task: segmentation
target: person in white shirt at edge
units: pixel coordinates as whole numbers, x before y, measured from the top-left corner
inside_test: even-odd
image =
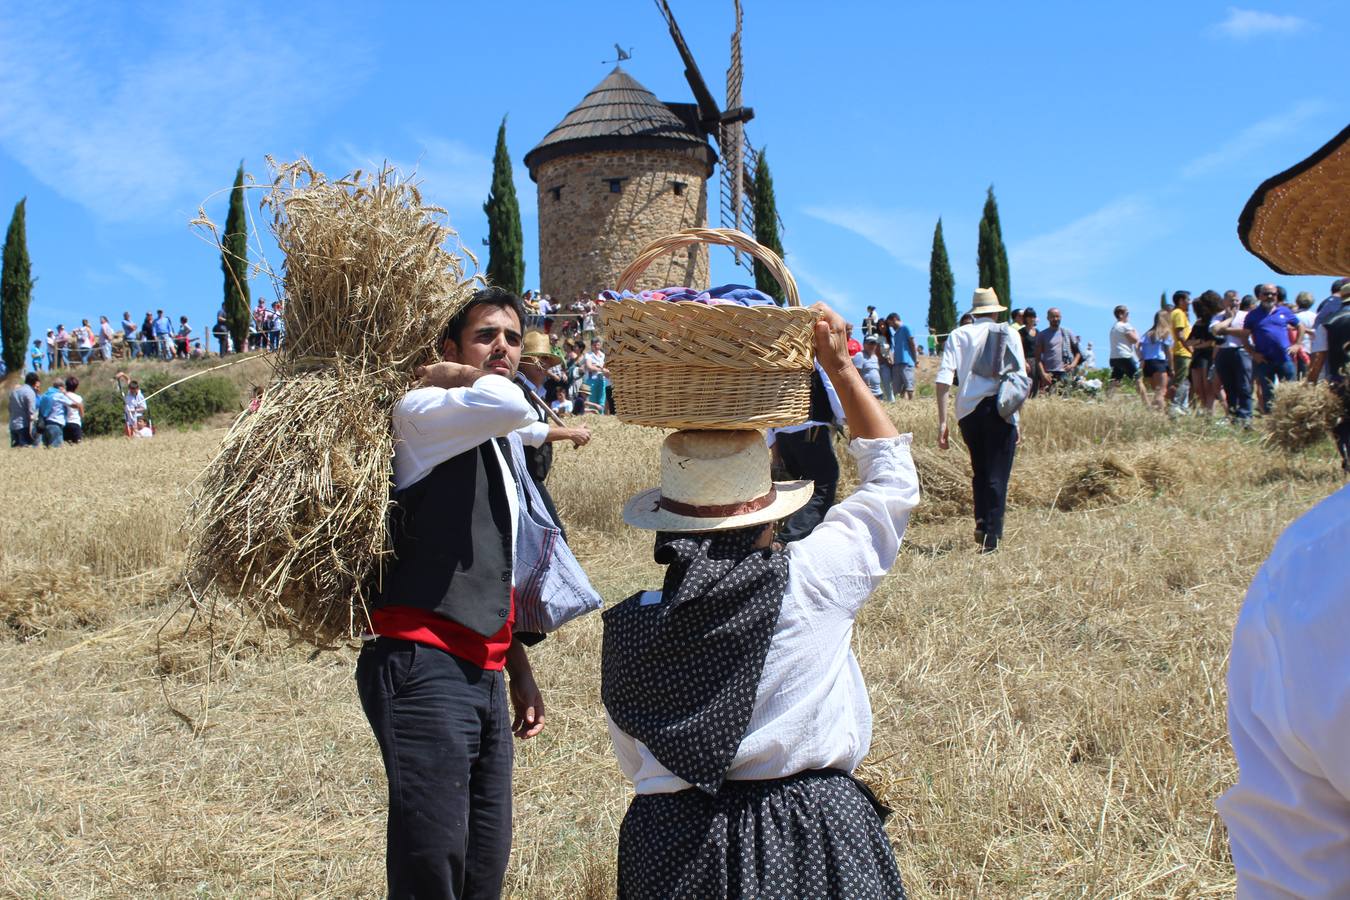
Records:
[[[1129,309],[1123,305],[1117,305],[1113,311],[1115,319],[1109,333],[1109,362],[1111,379],[1107,386],[1107,394],[1111,395],[1122,381],[1127,379],[1134,383],[1141,400],[1146,407],[1148,403],[1137,360],[1139,339],[1137,331],[1129,321]]]
[[[126,381],[126,393],[124,397],[124,418],[128,435],[139,430],[138,421],[142,418],[148,418],[147,401],[144,395],[140,390],[138,381],[131,378],[124,372],[118,372],[113,379],[119,383]]]
[[[992,288],[980,288],[974,292],[971,323],[959,327],[951,333],[944,347],[935,383],[939,433],[938,447],[945,451],[949,446],[947,397],[954,379],[959,381],[955,404],[956,418],[971,459],[976,541],[986,553],[995,550],[1002,537],[1008,485],[1019,435],[1016,413],[1013,422],[1005,421],[998,411],[997,402],[1000,381],[974,373],[971,368],[997,323],[997,315],[1004,309]],[[1008,345],[1025,368],[1025,360],[1020,340],[1009,340]]]
[[[852,774],[869,749],[872,722],[867,693],[850,643],[855,615],[895,561],[919,488],[907,436],[900,436],[847,354],[843,317],[817,303],[816,357],[833,383],[850,429],[861,482],[857,492],[833,507],[811,534],[781,550],[772,547],[773,525],[811,497],[809,481],[772,483],[766,446],[755,431],[675,432],[662,445],[662,485],[630,499],[623,512],[626,523],[656,532],[654,559],[665,568],[663,590],[637,593],[604,614],[600,689],[616,757],[636,792],[619,830],[618,897],[903,898],[895,857],[881,824],[886,811]]]
[[[1350,898],[1350,603],[1347,599],[1345,572],[1336,567],[1350,541],[1350,487],[1343,487],[1288,526],[1247,591],[1234,633],[1227,678],[1229,735],[1239,769],[1238,781],[1215,804],[1227,826],[1239,898]]]
[[[82,442],[83,433],[82,426],[82,421],[85,409],[83,397],[77,392],[80,383],[78,377],[70,376],[65,381],[66,421],[63,427],[63,438],[65,443],[78,444]]]
[[[99,349],[103,360],[107,361],[112,359],[113,330],[106,316],[100,316],[100,322],[98,340]]]
[[[495,898],[500,895],[511,846],[512,735],[530,739],[543,729],[546,712],[525,647],[543,636],[526,633],[517,594],[533,576],[526,563],[528,529],[538,513],[517,459],[514,431],[534,421],[532,407],[514,380],[520,358],[524,309],[519,297],[497,287],[482,288],[448,323],[436,345],[443,360],[417,369],[421,382],[396,403],[393,414],[395,511],[391,519],[393,557],[368,595],[371,631],[357,660],[356,681],[362,706],[380,747],[389,786],[386,867],[389,897]],[[566,587],[574,592],[591,591],[579,569]]]

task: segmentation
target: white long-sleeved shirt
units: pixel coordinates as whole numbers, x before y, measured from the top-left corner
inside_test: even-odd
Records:
[[[525,396],[513,382],[502,376],[491,374],[480,377],[472,386],[453,388],[425,387],[412,390],[396,404],[393,412],[394,452],[393,466],[396,489],[403,490],[424,478],[438,465],[489,440],[505,483],[513,556],[519,529],[519,505],[511,469],[494,438],[503,437],[533,420],[533,410]]]
[[[919,501],[919,486],[910,449],[910,435],[887,439],[855,439],[848,447],[857,460],[862,484],[850,497],[833,507],[808,537],[788,545],[788,583],[761,676],[751,718],[727,776],[731,780],[775,779],[815,768],[855,769],[870,748],[872,717],[863,678],[850,645],[854,619],[868,597],[896,560],[910,511]],[[619,765],[639,794],[671,793],[692,787],[666,769],[641,742],[623,732],[607,715],[607,722]],[[660,602],[660,592],[648,592],[642,602]]]
[[[951,385],[955,376],[960,381],[955,400],[955,414],[958,421],[970,414],[985,397],[997,395],[1001,381],[973,373],[970,368],[981,352],[992,328],[997,324],[991,319],[977,319],[974,323],[959,327],[949,334],[944,346],[935,383]],[[1025,367],[1026,362],[1019,336],[1014,331],[1008,342],[1020,365]]]
[[[1350,543],[1350,489],[1344,487],[1288,527],[1249,588],[1234,633],[1228,676],[1228,723],[1240,780],[1215,803],[1227,825],[1240,898],[1350,898],[1350,591],[1345,549]]]

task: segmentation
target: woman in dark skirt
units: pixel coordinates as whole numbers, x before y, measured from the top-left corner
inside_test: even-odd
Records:
[[[773,525],[810,499],[811,482],[771,483],[767,450],[757,431],[675,432],[662,445],[662,486],[634,497],[623,510],[627,523],[656,532],[655,559],[666,567],[662,590],[638,593],[606,612],[602,658],[602,693],[616,756],[637,792],[620,828],[617,887],[621,898],[675,897],[904,898],[895,857],[881,824],[887,811],[852,773],[867,753],[871,738],[871,712],[863,679],[850,647],[854,617],[896,558],[908,515],[920,496],[907,436],[901,437],[848,359],[843,318],[818,304],[825,318],[815,326],[817,358],[835,385],[851,432],[861,483],[855,494],[835,506],[811,534],[783,549],[772,544]]]

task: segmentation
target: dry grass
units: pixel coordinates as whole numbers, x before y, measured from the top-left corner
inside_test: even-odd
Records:
[[[1128,405],[1035,400],[1030,404],[1004,550],[992,558],[974,553],[968,517],[927,512],[911,525],[901,559],[862,613],[855,641],[875,712],[874,744],[863,774],[896,810],[889,829],[912,897],[1228,896],[1235,885],[1213,799],[1235,776],[1224,730],[1223,672],[1231,629],[1244,588],[1284,524],[1341,484],[1329,447],[1292,459],[1256,442],[1165,423]],[[182,559],[182,485],[214,453],[220,432],[170,435],[149,442],[93,441],[64,452],[9,453],[0,458],[5,485],[81,484],[97,499],[75,510],[42,493],[0,511],[0,571],[6,619],[32,595],[38,610],[0,634],[0,678],[12,686],[1,728],[0,894],[27,896],[379,896],[382,883],[384,784],[377,750],[355,698],[350,650],[314,654],[259,626],[228,628],[239,640],[211,645],[202,623],[177,618],[155,634],[181,595],[170,574]],[[545,733],[518,746],[513,897],[609,896],[617,826],[630,793],[609,751],[598,693],[599,616],[572,624],[532,653],[550,711]],[[618,525],[618,502],[655,479],[659,434],[596,419],[590,447],[560,449],[551,483],[584,564],[610,602],[656,582],[649,538]],[[1076,469],[1108,454],[1134,473],[1121,489],[1065,512],[1055,499]],[[896,418],[916,435],[921,468],[942,465],[953,484],[969,475],[959,448],[937,454],[931,403],[894,408]],[[209,716],[197,703],[208,676],[214,685]]]
[[[275,178],[263,204],[273,211],[272,233],[286,258],[278,294],[286,297],[287,341],[259,410],[236,421],[202,479],[194,512],[188,568],[195,602],[213,614],[221,597],[302,639],[327,647],[360,633],[367,618],[358,598],[390,547],[386,521],[392,470],[392,444],[388,426],[390,410],[447,321],[469,298],[473,285],[464,279],[460,259],[445,246],[454,236],[442,209],[424,205],[418,189],[390,168],[331,181],[304,161],[273,165]],[[215,234],[203,212],[195,224]]]

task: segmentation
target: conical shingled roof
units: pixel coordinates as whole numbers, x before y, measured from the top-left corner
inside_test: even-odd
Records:
[[[524,160],[534,179],[537,166],[550,159],[574,153],[611,149],[662,149],[685,150],[706,155],[710,172],[716,157],[704,136],[695,126],[692,119],[680,116],[621,68],[617,67],[594,88],[526,155]]]

